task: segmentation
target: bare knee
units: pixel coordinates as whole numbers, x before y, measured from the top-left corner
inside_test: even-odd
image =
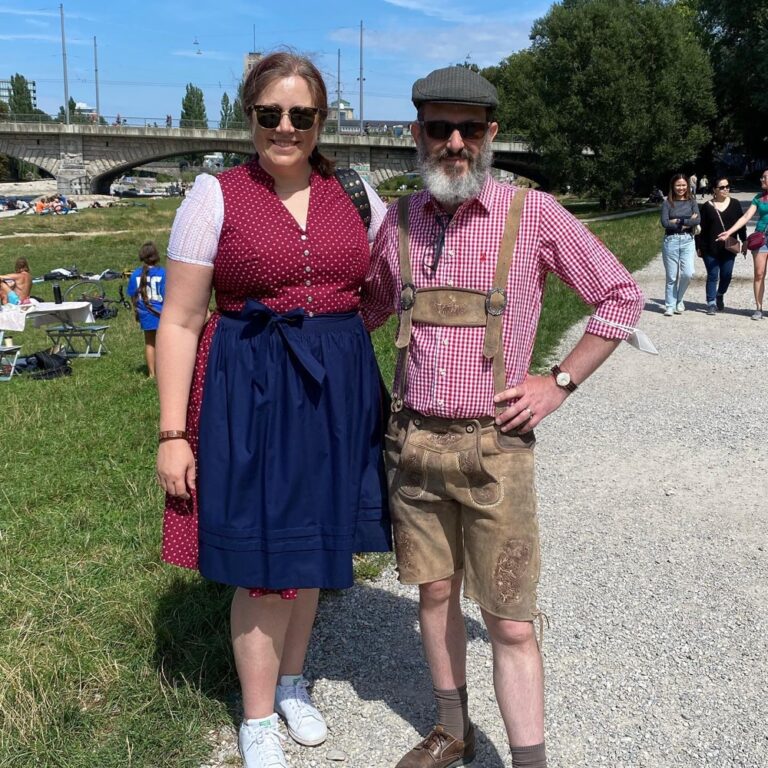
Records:
[[[452,596],[458,596],[462,579],[454,577],[455,578],[444,579],[420,585],[420,603],[422,607],[427,608],[441,606],[451,600]]]
[[[529,644],[537,645],[533,622],[519,621],[514,621],[485,614],[486,625],[490,636],[493,643],[509,647],[521,648]]]

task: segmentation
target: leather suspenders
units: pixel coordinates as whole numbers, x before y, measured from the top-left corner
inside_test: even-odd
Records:
[[[417,289],[413,283],[409,244],[409,197],[401,197],[398,203],[398,225],[400,274],[402,286],[400,301],[401,308],[400,321],[396,345],[399,350],[397,374],[393,389],[392,412],[402,410],[406,385],[407,363],[413,322],[436,326],[471,327],[485,327],[483,354],[485,358],[493,361],[494,390],[497,394],[506,388],[506,375],[502,334],[502,318],[508,303],[506,290],[527,189],[517,189],[510,205],[500,246],[492,289],[486,292],[460,288],[442,287]],[[498,405],[497,412],[504,410],[505,405]]]

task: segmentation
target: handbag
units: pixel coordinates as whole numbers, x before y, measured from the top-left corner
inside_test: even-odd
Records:
[[[742,247],[740,241],[736,238],[730,235],[723,243],[723,247],[727,250],[735,254],[740,253]],[[725,232],[726,228],[719,211],[714,204],[710,201],[711,204],[718,216],[723,232]]]
[[[747,243],[747,248],[752,251],[759,250],[765,243],[765,233],[761,232],[754,232],[748,236],[746,243]]]

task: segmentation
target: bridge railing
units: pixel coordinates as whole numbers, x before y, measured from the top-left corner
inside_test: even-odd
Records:
[[[247,122],[228,121],[223,124],[219,121],[213,120],[202,121],[180,120],[169,115],[162,118],[152,117],[113,115],[97,115],[90,113],[78,113],[70,116],[70,125],[98,125],[114,128],[120,127],[162,129],[182,128],[214,130],[248,131],[249,127]],[[60,124],[64,122],[59,115],[53,116],[40,112],[32,114],[10,114],[0,115],[0,125],[4,122],[47,124]],[[372,125],[364,128],[362,135],[373,137],[380,136],[410,138],[409,125],[394,124],[390,126]],[[526,142],[525,137],[509,134],[498,134],[495,142]],[[327,136],[338,135],[337,124],[328,120],[324,126],[322,134]],[[361,136],[359,127],[342,126],[341,136]]]

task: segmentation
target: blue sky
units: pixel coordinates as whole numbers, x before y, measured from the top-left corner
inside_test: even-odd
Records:
[[[259,3],[228,0],[195,3],[188,0],[132,0],[91,2],[72,0],[64,3],[69,93],[76,100],[95,106],[93,37],[97,40],[100,107],[102,114],[162,119],[170,112],[177,120],[186,83],[191,82],[203,89],[209,120],[218,120],[222,93],[232,96],[242,72],[244,54],[254,47],[261,52],[287,45],[311,57],[324,74],[331,98],[335,99],[337,83],[337,49],[341,50],[341,96],[350,101],[359,118],[359,23],[364,25],[364,116],[369,119],[406,120],[414,116],[409,97],[412,82],[433,69],[469,59],[482,67],[496,63],[509,54],[527,46],[531,22],[545,14],[551,3],[537,0],[486,0],[481,4],[460,3],[455,0],[365,0],[356,3],[333,0]],[[0,80],[18,72],[37,83],[38,107],[55,115],[64,100],[59,4],[42,5],[34,0],[5,3],[0,0]]]

